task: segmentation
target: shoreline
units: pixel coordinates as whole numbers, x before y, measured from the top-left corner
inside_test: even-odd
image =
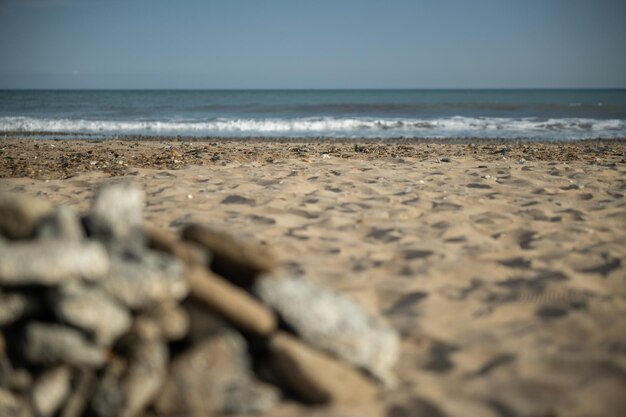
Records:
[[[471,158],[478,162],[490,162],[506,160],[521,164],[534,161],[563,162],[579,161],[589,164],[613,166],[626,163],[626,140],[592,140],[565,142],[523,142],[490,140],[436,141],[399,141],[359,139],[342,140],[288,138],[279,139],[273,138],[212,138],[208,139],[171,137],[145,138],[138,140],[133,136],[107,140],[59,139],[41,139],[8,137],[0,138],[0,178],[64,179],[86,172],[100,171],[110,176],[126,175],[136,169],[147,168],[179,170],[192,166],[225,165],[235,163],[251,163],[270,164],[282,160],[311,160],[330,158],[365,160],[376,160],[406,158],[418,161],[443,161],[458,158]]]
[[[0,140],[12,139],[71,140],[106,141],[156,141],[203,142],[211,141],[230,142],[284,142],[363,143],[420,144],[426,143],[457,144],[482,143],[556,144],[608,142],[613,143],[626,142],[626,136],[604,137],[569,139],[546,139],[520,136],[512,138],[480,136],[448,136],[416,137],[412,136],[374,137],[316,136],[263,136],[253,135],[249,136],[191,135],[173,135],[169,134],[161,135],[135,134],[104,135],[99,133],[87,132],[26,131],[0,130]]]

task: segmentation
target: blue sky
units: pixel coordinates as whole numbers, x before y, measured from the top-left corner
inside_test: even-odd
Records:
[[[384,1],[326,0],[309,1],[229,0],[0,0],[0,88],[570,88],[626,88],[626,0],[388,0]]]

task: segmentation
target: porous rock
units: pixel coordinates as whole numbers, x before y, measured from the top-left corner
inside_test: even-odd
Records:
[[[260,335],[267,335],[273,331],[277,325],[276,317],[272,311],[252,297],[245,291],[201,267],[188,267],[186,271],[186,278],[193,296],[204,303],[212,310],[219,314],[242,330]]]
[[[204,226],[191,224],[184,228],[182,233],[183,239],[199,244],[208,250],[212,256],[210,267],[213,271],[240,286],[249,287],[259,275],[269,272],[275,268],[276,264],[273,257],[266,248],[237,240],[225,233],[214,230]]]
[[[276,279],[266,278],[257,281],[253,290],[261,300],[275,309],[284,321],[296,331],[301,338],[311,345],[331,353],[346,361],[367,371],[387,385],[394,385],[394,378],[392,368],[399,356],[399,339],[397,333],[387,324],[377,317],[367,313],[357,304],[348,298],[310,282],[293,278]]]
[[[23,352],[27,360],[34,364],[51,365],[64,364],[78,366],[98,367],[104,364],[106,359],[106,354],[105,350],[90,343],[83,334],[78,331],[68,327],[60,325],[35,322],[31,322],[26,326]]]
[[[189,318],[185,309],[181,307],[175,302],[171,301],[167,301],[159,304],[147,312],[149,316],[155,323],[159,330],[162,337],[166,340],[173,341],[182,339],[187,333],[189,329]]]
[[[33,307],[29,301],[26,295],[19,293],[4,293],[0,290],[0,326],[6,326],[21,318],[25,313]]]
[[[44,241],[20,242],[9,246],[0,251],[0,285],[12,286],[31,285],[35,284],[48,286],[60,284],[61,282],[78,279],[83,279],[89,281],[97,280],[106,276],[109,270],[109,258],[102,245],[97,242],[87,242],[81,243],[73,241],[57,240],[48,240]]]
[[[5,417],[32,417],[32,412],[23,400],[21,400],[11,392],[0,387],[0,416]]]
[[[169,360],[167,347],[161,340],[157,339],[150,340],[140,339],[133,344],[129,355],[129,365],[122,382],[122,388],[124,395],[124,399],[123,406],[119,413],[119,417],[131,417],[138,416],[153,401],[163,385],[165,381],[167,373],[167,365]]]
[[[321,404],[332,402],[350,404],[361,403],[372,400],[376,395],[377,387],[356,369],[349,365],[304,344],[295,338],[285,333],[278,333],[272,337],[269,347],[271,356],[272,365],[287,389],[308,403]]]
[[[169,377],[155,404],[156,415],[180,415],[199,416],[212,415],[216,413],[232,414],[241,413],[261,413],[271,408],[280,399],[275,388],[254,380],[250,373],[245,341],[242,337],[232,332],[216,335],[196,344],[192,348],[175,359],[171,366]]]
[[[78,370],[72,390],[63,405],[59,415],[61,417],[79,417],[83,415],[89,401],[94,392],[97,380],[95,373],[91,369],[82,369]]]
[[[89,400],[90,413],[98,417],[117,417],[124,406],[124,394],[121,382],[122,377],[127,367],[127,361],[121,357],[114,357],[110,362],[99,379],[95,382],[95,386],[93,394]]]
[[[50,206],[47,202],[21,194],[13,193],[2,193],[0,196],[0,234],[1,234],[11,239],[15,239],[31,237],[34,233],[37,225],[41,218],[50,211]]]
[[[112,345],[116,339],[126,332],[131,326],[131,316],[128,310],[113,300],[102,290],[96,287],[87,287],[83,285],[67,285],[59,290],[53,297],[54,311],[60,319],[74,326],[81,328],[94,337],[95,341],[100,344],[106,346]]]
[[[71,373],[69,367],[60,367],[47,371],[39,377],[33,389],[32,396],[32,402],[37,415],[41,417],[50,417],[57,411],[62,404],[69,393],[70,389]]]
[[[188,292],[187,284],[183,276],[183,266],[179,261],[169,256],[146,252],[141,258],[137,259],[132,258],[128,259],[117,257],[113,257],[109,277],[100,283],[101,287],[107,291],[113,297],[132,309],[147,309],[165,301],[180,300],[184,298]]]
[[[130,250],[141,250],[145,243],[145,239],[142,228],[143,218],[142,211],[144,204],[144,192],[137,186],[130,182],[120,182],[118,183],[104,185],[97,191],[88,221],[89,230],[92,236],[105,242],[109,249]]]
[[[59,206],[50,213],[42,218],[37,228],[37,237],[45,239],[59,239],[81,241],[86,237],[78,214],[73,208],[66,206]]]

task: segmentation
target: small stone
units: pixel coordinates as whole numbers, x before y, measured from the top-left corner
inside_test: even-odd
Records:
[[[21,318],[26,312],[34,308],[34,306],[27,298],[24,294],[18,293],[4,293],[0,291],[0,326],[5,326],[10,324]]]
[[[50,365],[65,364],[75,366],[99,367],[106,362],[106,350],[89,343],[79,331],[61,325],[32,322],[26,326],[23,351],[27,360],[34,364]]]
[[[179,340],[185,337],[189,329],[189,318],[185,309],[179,306],[178,303],[168,301],[158,305],[153,309],[149,311],[149,316],[155,323],[159,329],[161,335],[165,340],[172,341]]]
[[[346,297],[307,281],[291,278],[277,279],[267,278],[258,281],[252,291],[265,303],[275,309],[283,320],[296,331],[301,338],[313,346],[331,353],[348,362],[367,371],[387,385],[393,385],[395,381],[392,369],[399,356],[399,338],[396,332],[378,317],[366,313],[358,304]]]
[[[226,278],[239,286],[248,287],[252,284],[257,276],[271,271],[275,268],[276,264],[270,253],[263,247],[242,242],[236,240],[229,235],[200,225],[190,225],[185,227],[182,233],[184,239],[198,244],[204,247],[212,254],[211,269],[218,274]]]
[[[127,367],[127,361],[119,357],[114,357],[105,369],[103,373],[97,381],[95,381],[96,386],[93,394],[89,400],[90,410],[95,416],[102,417],[116,417],[119,415],[124,403],[124,394],[120,381]]]
[[[277,325],[276,317],[271,310],[259,302],[242,289],[221,278],[201,267],[187,267],[186,278],[193,296],[204,303],[209,308],[219,314],[242,330],[259,335],[268,335],[276,329]]]
[[[439,159],[440,162],[449,163],[452,161],[450,157],[443,157]]]
[[[2,388],[0,388],[0,416],[5,417],[28,417],[32,416],[32,413],[27,406],[24,401],[20,401],[20,399],[9,391]]]
[[[167,374],[168,356],[168,349],[166,345],[159,340],[139,340],[133,344],[130,353],[130,363],[122,383],[122,391],[124,394],[124,404],[122,409],[119,414],[119,417],[132,417],[139,416],[145,409],[155,398],[160,391],[166,379]]]
[[[33,389],[32,396],[32,401],[38,416],[43,417],[50,417],[57,411],[69,393],[70,389],[71,373],[68,367],[59,367],[52,370],[45,372],[37,381]]]
[[[210,261],[210,254],[203,248],[197,245],[181,240],[173,234],[165,231],[154,228],[145,228],[144,231],[148,241],[148,246],[153,249],[164,252],[173,256],[188,264],[192,264],[209,265]]]
[[[130,182],[120,182],[120,183],[104,185],[97,191],[88,223],[91,234],[106,243],[108,248],[114,248],[138,250],[144,246],[144,236],[142,232],[143,220],[142,210],[144,205],[144,191]]]
[[[60,206],[42,219],[37,229],[37,237],[45,239],[62,239],[70,241],[81,241],[86,237],[79,217],[75,210],[67,206]]]
[[[21,242],[5,248],[0,252],[0,284],[8,286],[18,286],[34,284],[48,286],[57,285],[64,282],[81,278],[85,280],[92,281],[103,278],[109,271],[109,258],[102,245],[96,242],[87,242],[81,243],[73,241],[57,240],[47,240],[45,241]]]
[[[358,371],[347,364],[309,347],[286,333],[278,333],[271,339],[270,346],[272,366],[288,389],[307,403],[320,404],[333,402],[351,404],[357,404],[374,399],[377,392],[377,387]]]
[[[110,346],[131,327],[131,315],[126,309],[114,301],[103,291],[97,288],[90,288],[79,285],[63,287],[54,297],[54,311],[60,319],[74,326],[81,328],[94,337],[96,342],[104,346]]]
[[[46,215],[50,209],[50,205],[44,201],[24,195],[13,193],[2,193],[0,196],[0,234],[12,239],[26,238],[33,236],[37,225],[42,217]]]
[[[132,309],[148,309],[158,304],[166,301],[183,299],[188,294],[188,287],[183,275],[183,265],[174,258],[166,255],[158,255],[149,251],[139,259],[124,259],[117,257],[112,258],[111,270],[108,279],[101,281],[101,287],[117,300]]]
[[[63,407],[59,415],[61,417],[79,417],[83,415],[89,401],[94,392],[97,380],[96,376],[92,370],[84,369],[80,369],[71,393],[63,405]]]
[[[254,380],[251,375],[245,340],[237,334],[230,332],[212,337],[196,344],[173,361],[168,379],[155,404],[156,415],[176,415],[203,416],[221,413],[228,414],[242,414],[261,413],[267,411],[277,403],[279,396],[275,388]]]

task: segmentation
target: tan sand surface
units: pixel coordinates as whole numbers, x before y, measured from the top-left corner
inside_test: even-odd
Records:
[[[41,165],[15,162],[38,155],[30,141],[2,141],[0,191],[18,191],[85,210],[95,189],[104,182],[132,179],[147,192],[146,220],[154,226],[175,230],[187,222],[200,222],[270,246],[284,267],[282,273],[293,274],[330,286],[357,299],[370,310],[382,314],[402,335],[402,354],[397,369],[399,388],[382,395],[378,402],[355,409],[303,409],[294,404],[279,407],[272,415],[394,416],[626,416],[626,144],[592,145],[528,145],[533,152],[524,151],[524,145],[406,145],[408,149],[376,144],[356,145],[234,142],[214,144],[188,144],[177,142],[121,143],[109,149],[123,160],[119,171],[100,169],[87,158],[109,162],[106,145],[45,141],[36,142],[51,165],[58,146],[66,154],[85,153],[80,163],[37,172]],[[163,164],[126,163],[134,158],[157,159],[159,154],[174,155]],[[186,154],[184,165],[172,166]]]

